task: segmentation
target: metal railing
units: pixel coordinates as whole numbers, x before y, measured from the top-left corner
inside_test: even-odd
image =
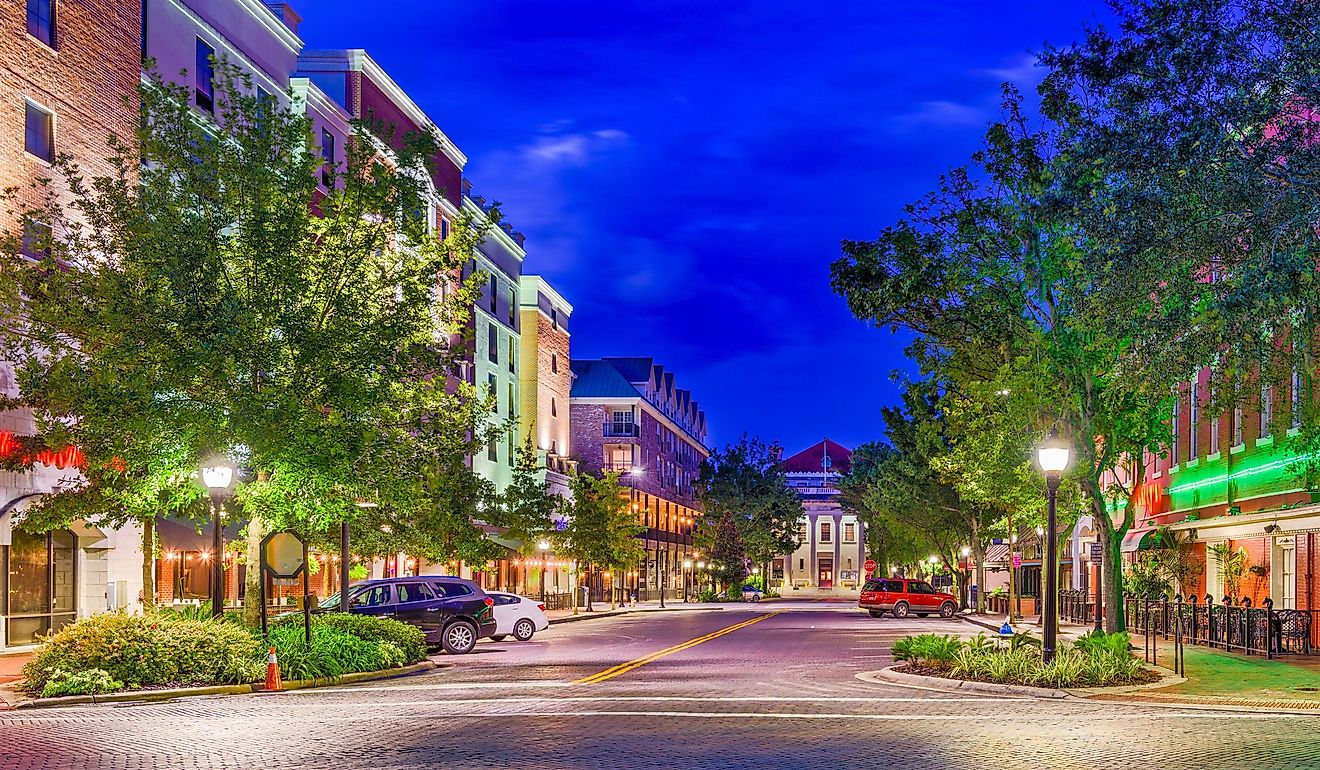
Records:
[[[1092,594],[1084,590],[1064,590],[1059,592],[1059,615],[1061,619],[1080,624],[1090,624],[1094,622],[1094,610],[1095,606]]]
[[[1313,639],[1317,632],[1316,613],[1310,610],[1274,609],[1269,599],[1260,607],[1253,607],[1248,599],[1236,605],[1228,599],[1216,604],[1211,596],[1200,597],[1140,598],[1128,595],[1124,599],[1125,616],[1130,629],[1142,632],[1151,647],[1156,636],[1175,641],[1176,645],[1188,643],[1252,655],[1309,655],[1320,650]]]
[[[553,593],[545,596],[546,611],[569,609],[572,607],[572,603],[573,597],[571,592]]]
[[[603,425],[603,437],[639,437],[639,429],[637,423],[604,422]]]

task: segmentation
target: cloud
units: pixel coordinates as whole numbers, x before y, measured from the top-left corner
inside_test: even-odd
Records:
[[[893,121],[901,128],[912,128],[922,126],[966,127],[984,125],[990,118],[989,114],[982,108],[945,100],[922,102],[916,110],[896,116]]]
[[[1025,85],[1035,85],[1043,79],[1048,70],[1037,65],[1037,57],[1032,54],[1024,54],[1013,61],[1001,67],[975,70],[975,74],[992,78],[999,82],[1010,82],[1020,86]]]
[[[530,162],[549,165],[585,165],[595,155],[612,149],[627,143],[629,139],[628,133],[619,129],[609,128],[586,132],[559,133],[567,125],[565,121],[558,121],[554,124],[543,126],[543,132],[549,128],[549,135],[538,136],[520,149],[521,157]]]

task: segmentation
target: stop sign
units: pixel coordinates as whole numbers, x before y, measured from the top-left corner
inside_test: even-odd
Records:
[[[869,559],[864,562],[864,571],[869,574],[873,572],[877,565],[876,561]]]

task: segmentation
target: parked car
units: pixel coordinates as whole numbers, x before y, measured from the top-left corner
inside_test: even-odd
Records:
[[[497,628],[491,639],[498,642],[511,635],[519,642],[529,641],[535,633],[548,627],[549,623],[545,610],[545,605],[529,598],[501,592],[490,592],[494,602],[493,610]]]
[[[752,585],[744,585],[741,589],[742,601],[756,603],[760,601],[763,597],[761,590]]]
[[[493,608],[496,601],[473,581],[447,576],[418,576],[414,577],[369,580],[350,586],[350,612],[391,618],[417,626],[425,635],[428,644],[441,647],[449,654],[463,654],[471,651],[479,639],[493,636],[497,632]],[[340,600],[337,594],[319,604],[321,610],[332,611],[339,608]]]
[[[886,612],[891,612],[895,618],[905,618],[911,613],[923,618],[935,613],[945,618],[953,617],[957,610],[957,597],[938,591],[925,580],[898,578],[871,578],[862,586],[858,606],[869,611],[872,617],[880,617]]]

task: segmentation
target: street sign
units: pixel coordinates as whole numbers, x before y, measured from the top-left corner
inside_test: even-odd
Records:
[[[1022,563],[1022,557],[1018,554],[1014,554],[1012,557],[1012,568],[1016,569],[1021,567]]]
[[[867,559],[864,563],[864,570],[868,575],[872,573],[876,568],[877,564],[873,559]]]
[[[304,543],[292,532],[284,531],[270,534],[262,541],[262,548],[267,570],[274,578],[296,578],[305,567],[304,552]]]
[[[1099,562],[1103,560],[1104,550],[1103,543],[1099,542],[1092,542],[1090,545],[1090,560],[1093,562]]]

